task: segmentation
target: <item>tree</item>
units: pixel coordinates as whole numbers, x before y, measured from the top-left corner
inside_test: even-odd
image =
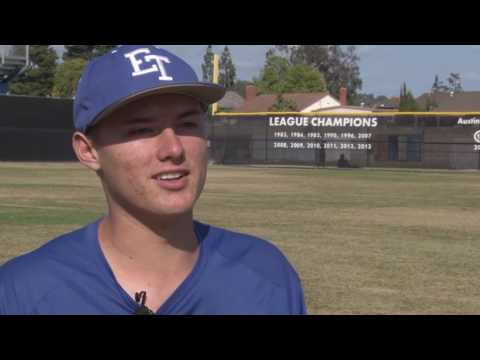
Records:
[[[68,60],[74,58],[80,58],[89,61],[95,57],[100,56],[104,54],[110,50],[116,47],[116,45],[65,45],[66,50],[63,55],[63,60]]]
[[[214,54],[212,50],[212,45],[208,45],[206,52],[204,56],[204,61],[202,65],[202,77],[203,81],[208,82],[212,82],[213,80],[213,60]]]
[[[228,46],[225,46],[221,56],[220,63],[220,77],[219,81],[225,88],[230,89],[233,87],[236,79],[236,71]]]
[[[440,80],[439,79],[438,75],[435,75],[434,83],[433,83],[431,91],[433,93],[442,92],[446,92],[448,91],[448,87]]]
[[[276,50],[287,58],[291,64],[304,64],[309,65],[317,69],[320,73],[324,74],[328,90],[333,96],[338,96],[341,87],[346,87],[348,90],[348,99],[350,103],[356,102],[356,96],[362,85],[358,63],[359,57],[356,53],[356,46],[349,46],[345,48],[338,45],[277,45]]]
[[[275,48],[276,50],[270,51],[270,54],[274,54],[277,55],[277,50],[280,55],[284,55],[288,59],[291,64],[299,64],[301,63],[310,65],[316,68],[324,67],[328,61],[329,54],[328,53],[328,46],[324,45],[276,45]]]
[[[271,52],[266,55],[266,62],[260,74],[260,79],[253,79],[259,93],[271,93],[278,94],[276,103],[268,110],[273,111],[298,111],[297,106],[294,102],[285,98],[283,93],[292,92],[318,92],[326,90],[326,84],[323,74],[309,65],[301,64],[293,65],[286,59]]]
[[[26,71],[12,81],[9,85],[10,93],[12,94],[36,96],[51,96],[53,85],[53,80],[56,68],[57,54],[54,49],[47,45],[30,45],[30,61],[31,67]]]
[[[294,111],[292,112],[298,111],[297,105],[294,101],[287,99],[285,99],[283,94],[278,94],[276,103],[269,108],[269,111],[279,112],[286,111],[284,112],[290,111]]]
[[[459,73],[450,73],[449,77],[447,78],[448,86],[448,91],[451,92],[462,92],[463,90],[461,82],[461,78]]]
[[[405,82],[404,81],[402,88],[401,86],[400,94],[400,98],[399,111],[402,112],[409,112],[418,111],[418,106],[415,99],[410,90],[408,90]]]
[[[435,76],[434,82],[432,86],[432,92],[434,92],[438,91],[439,85],[439,78],[437,74]]]
[[[303,64],[291,65],[287,59],[276,55],[267,56],[265,65],[261,72],[259,79],[255,79],[255,83],[258,93],[271,93],[282,94],[288,92],[318,92],[326,90],[326,83],[322,73],[310,66]]]
[[[259,79],[254,79],[258,94],[267,93],[282,93],[284,88],[285,84],[286,75],[290,66],[291,66],[287,59],[281,57],[279,56],[273,55],[271,56],[267,56],[265,65],[261,71]]]
[[[76,91],[77,85],[87,61],[82,58],[73,58],[66,61],[59,65],[55,74],[53,90],[52,95],[56,97],[66,97],[70,98],[74,97]]]
[[[294,65],[289,68],[286,74],[284,87],[283,90],[285,92],[309,92],[326,91],[326,84],[325,79],[322,73],[315,69],[310,66],[302,64],[297,64],[299,65]]]
[[[95,45],[65,45],[66,50],[63,55],[63,60],[67,60],[75,58],[79,58],[89,61],[92,57]]]
[[[92,53],[92,57],[96,57],[101,56],[108,52],[117,47],[117,45],[93,45],[94,47]]]
[[[432,93],[445,92],[462,92],[463,90],[461,82],[461,77],[459,73],[450,73],[449,78],[448,76],[447,81],[448,85],[445,85],[443,81],[440,81],[438,75],[435,75],[435,78],[434,83],[432,86]]]

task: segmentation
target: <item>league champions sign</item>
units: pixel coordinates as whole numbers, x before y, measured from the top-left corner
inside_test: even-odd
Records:
[[[270,137],[274,140],[272,145],[274,149],[307,149],[330,150],[346,150],[350,151],[363,150],[372,150],[372,144],[368,141],[372,139],[371,129],[378,126],[378,121],[377,117],[366,117],[330,116],[326,117],[318,116],[269,116]]]
[[[384,112],[372,113],[337,113],[260,113],[248,114],[222,113],[215,116],[210,132],[211,148],[211,155],[214,162],[226,164],[287,164],[319,166],[339,166],[346,159],[348,167],[397,167],[443,169],[480,169],[480,113],[448,113],[420,112],[416,113]]]
[[[305,161],[322,166],[329,165],[335,165],[340,159],[344,159],[352,166],[361,166],[368,163],[368,159],[374,148],[373,137],[373,131],[379,124],[377,116],[351,116],[343,114],[336,116],[328,116],[324,115],[314,116],[269,116],[268,121],[268,152],[270,159],[275,160],[282,158],[293,162],[298,161]]]

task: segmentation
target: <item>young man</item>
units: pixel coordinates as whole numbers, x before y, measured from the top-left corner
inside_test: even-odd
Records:
[[[179,57],[153,46],[129,46],[120,47],[88,64],[82,76],[75,98],[73,148],[80,162],[97,174],[103,186],[109,210],[105,217],[83,228],[53,240],[35,251],[12,260],[0,268],[0,314],[306,314],[301,282],[295,271],[278,249],[264,240],[199,223],[193,219],[193,208],[203,189],[207,171],[206,108],[224,96],[225,89],[217,85],[199,82],[192,68]]]

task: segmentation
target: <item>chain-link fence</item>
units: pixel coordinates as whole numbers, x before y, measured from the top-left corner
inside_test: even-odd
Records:
[[[358,115],[344,114],[318,115],[304,114],[236,115],[214,116],[209,118],[209,149],[211,162],[222,164],[292,164],[316,166],[441,168],[446,169],[480,169],[480,113],[426,113],[394,114],[378,113]],[[73,132],[73,101],[69,99],[58,99],[0,95],[0,161],[76,161],[71,145],[71,136]]]

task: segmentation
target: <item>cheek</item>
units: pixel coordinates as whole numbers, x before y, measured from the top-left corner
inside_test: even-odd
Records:
[[[208,158],[208,152],[207,143],[205,139],[196,138],[195,141],[191,141],[186,151],[191,164],[191,168],[194,169],[197,176],[195,177],[196,181],[196,185],[197,199],[200,194],[204,186],[206,179],[207,168]]]
[[[139,179],[143,179],[139,176],[138,170],[137,172],[135,164],[128,163],[130,164],[126,164],[123,172],[126,174],[126,182],[129,189],[125,189],[128,191],[129,190],[135,193],[136,196],[139,196],[144,197],[146,193],[145,189],[146,188],[139,183]]]
[[[142,155],[141,149],[133,149],[130,147],[127,149],[117,148],[106,149],[101,155],[101,162],[105,180],[114,191],[119,192],[133,192],[138,195],[144,195],[145,191],[143,187],[139,183],[139,179],[142,179],[141,170],[146,168],[144,157]]]
[[[207,141],[202,138],[193,137],[185,141],[183,145],[186,153],[187,158],[190,161],[191,165],[198,169],[205,167],[208,160],[208,156]]]

